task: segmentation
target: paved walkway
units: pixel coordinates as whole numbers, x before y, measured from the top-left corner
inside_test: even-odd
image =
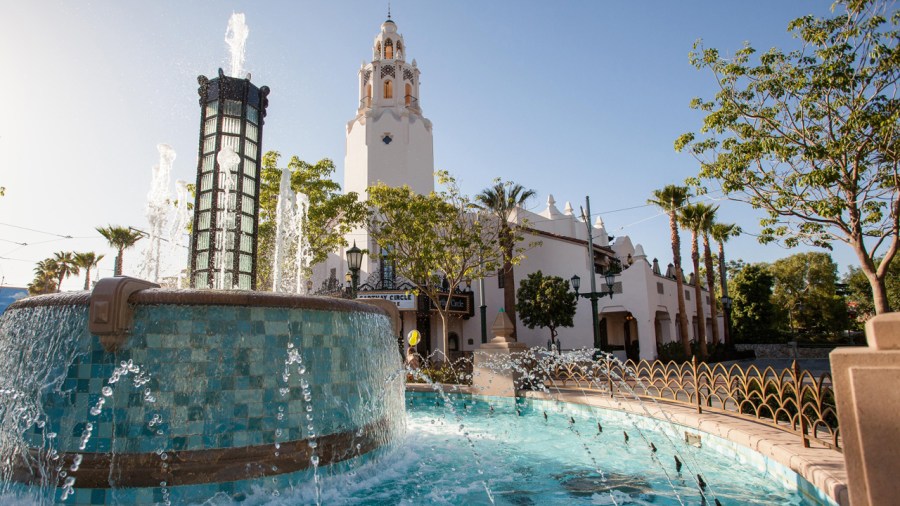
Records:
[[[767,367],[771,367],[777,371],[791,368],[793,359],[786,359],[767,358],[763,359],[754,359],[727,361],[720,362],[725,368],[737,363],[742,369],[746,370],[749,366],[754,365],[761,371]],[[807,370],[816,377],[820,376],[824,372],[830,373],[830,359],[797,359],[798,367],[802,370]]]

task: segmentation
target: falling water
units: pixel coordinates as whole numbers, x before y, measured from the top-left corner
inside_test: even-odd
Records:
[[[303,294],[307,294],[308,291],[306,282],[309,277],[309,267],[311,254],[309,244],[307,230],[306,232],[309,203],[309,197],[303,193],[296,194],[296,228],[297,232],[296,249],[296,293]]]
[[[309,205],[309,197],[302,193],[295,193],[290,185],[291,173],[285,169],[282,174],[276,212],[276,235],[272,269],[273,275],[273,292],[307,294],[307,284],[311,254],[306,232],[307,216]]]
[[[232,283],[226,283],[227,252],[228,240],[228,232],[234,230],[235,219],[231,193],[235,186],[235,178],[233,172],[241,160],[230,145],[225,145],[220,150],[217,156],[217,161],[220,168],[221,185],[224,191],[224,198],[223,217],[219,235],[221,243],[220,248],[220,273],[217,285],[219,289],[230,289]]]
[[[146,210],[146,214],[149,225],[149,245],[145,253],[144,272],[144,278],[159,282],[162,251],[161,245],[168,220],[170,199],[169,192],[170,175],[176,154],[172,147],[166,144],[158,144],[157,146],[160,156],[159,164],[154,167],[151,188],[148,194],[148,202]]]
[[[282,293],[290,291],[285,282],[286,273],[284,260],[288,257],[288,253],[296,228],[294,221],[295,214],[293,206],[294,194],[290,184],[291,172],[285,168],[282,173],[276,211],[276,234],[275,249],[273,257],[273,291]]]
[[[243,66],[245,59],[245,47],[247,38],[249,33],[249,29],[245,22],[245,15],[242,13],[233,13],[230,18],[226,32],[225,41],[229,47],[230,55],[230,76],[240,78],[243,73]]]

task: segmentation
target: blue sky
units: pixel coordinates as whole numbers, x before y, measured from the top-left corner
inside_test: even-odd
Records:
[[[338,167],[337,181],[343,182],[344,129],[357,107],[357,71],[362,60],[371,57],[371,43],[386,15],[386,2],[356,1],[236,2],[191,1],[0,1],[0,95],[4,100],[0,123],[0,183],[8,192],[0,201],[0,284],[22,286],[31,280],[34,263],[62,249],[106,253],[100,273],[110,276],[114,254],[93,228],[111,223],[146,228],[144,209],[153,166],[158,163],[157,143],[171,144],[177,153],[172,179],[194,180],[199,122],[196,76],[212,76],[226,64],[225,30],[231,12],[244,12],[249,28],[246,65],[256,84],[272,88],[262,147],[309,160],[331,157]],[[577,209],[590,194],[593,213],[601,214],[611,235],[628,235],[664,264],[671,258],[667,219],[653,207],[642,207],[653,190],[696,174],[698,164],[689,155],[674,153],[673,142],[679,134],[699,128],[702,116],[687,107],[692,97],[713,95],[713,77],[688,65],[688,53],[697,38],[729,55],[747,40],[760,50],[797,44],[785,28],[791,19],[806,14],[829,15],[831,1],[685,1],[681,2],[533,1],[392,1],[392,15],[422,73],[420,104],[434,126],[435,167],[451,171],[470,195],[489,185],[494,177],[515,181],[539,192],[530,208],[540,212],[551,193],[561,210],[567,200]],[[728,257],[769,262],[797,251],[759,244],[748,234],[729,243]],[[737,222],[750,233],[759,229],[755,215],[741,204],[721,201],[720,220]],[[843,270],[855,260],[848,248],[836,243],[833,255]],[[126,270],[136,260],[141,250],[126,252]],[[70,278],[62,288],[77,289],[83,283]]]

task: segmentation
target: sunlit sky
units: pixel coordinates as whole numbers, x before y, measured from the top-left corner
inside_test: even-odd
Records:
[[[159,142],[170,144],[177,152],[172,179],[195,180],[199,117],[196,76],[212,76],[228,62],[224,34],[231,12],[244,12],[249,30],[245,66],[256,84],[272,88],[262,148],[310,160],[333,158],[342,184],[346,124],[356,113],[359,62],[370,57],[372,42],[386,16],[387,2],[360,1],[0,1],[0,185],[7,189],[0,203],[0,285],[24,286],[32,280],[34,263],[60,250],[105,253],[100,274],[111,275],[115,253],[94,229],[111,223],[147,229],[144,213]],[[697,162],[687,154],[674,153],[673,142],[681,133],[698,130],[703,116],[687,107],[693,96],[711,97],[715,90],[712,75],[689,66],[688,53],[697,38],[729,55],[749,41],[758,49],[797,45],[785,28],[790,20],[804,14],[829,15],[831,1],[510,1],[391,1],[392,16],[421,72],[420,106],[434,126],[435,167],[452,172],[468,194],[477,193],[496,177],[517,182],[539,193],[528,207],[540,212],[551,193],[561,210],[568,200],[577,209],[590,194],[593,214],[601,214],[611,235],[628,235],[664,264],[672,259],[667,218],[645,203],[653,190],[696,174]],[[770,261],[801,251],[761,245],[749,234],[730,241],[727,256],[751,261]],[[755,215],[743,204],[720,200],[719,221],[738,222],[750,234],[760,230]],[[833,254],[842,271],[855,260],[847,247],[837,243]],[[141,246],[126,252],[126,274],[136,274]],[[79,289],[83,281],[70,277],[62,289]]]

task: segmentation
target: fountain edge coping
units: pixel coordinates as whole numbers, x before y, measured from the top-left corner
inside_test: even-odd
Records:
[[[132,294],[127,301],[131,304],[140,305],[206,305],[229,306],[285,308],[291,308],[348,312],[360,312],[387,315],[387,311],[376,306],[352,300],[321,296],[309,296],[239,290],[232,291],[149,288]],[[60,306],[89,305],[91,297],[91,291],[77,291],[34,296],[18,300],[10,305],[7,309],[17,309]]]
[[[760,423],[719,413],[698,413],[693,409],[678,405],[659,402],[648,405],[641,405],[631,400],[591,394],[578,389],[560,388],[557,392],[550,394],[534,391],[520,391],[518,396],[549,401],[559,401],[630,413],[692,428],[746,447],[785,466],[806,480],[840,506],[850,506],[847,486],[848,478],[843,456],[840,452],[822,447],[803,448],[798,436]],[[468,394],[480,396],[471,386],[441,384],[446,392]],[[433,386],[426,384],[407,384],[407,391],[434,392]]]

